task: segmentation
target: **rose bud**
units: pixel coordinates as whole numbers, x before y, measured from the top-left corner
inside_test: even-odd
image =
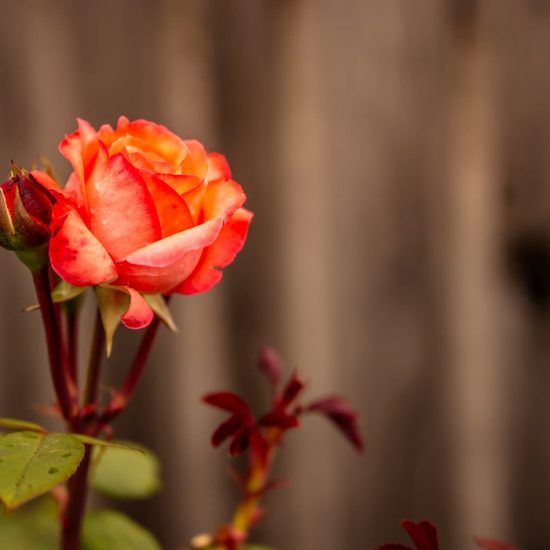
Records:
[[[56,202],[55,194],[37,180],[37,176],[41,178],[42,174],[38,172],[34,175],[20,170],[13,166],[11,172],[11,177],[0,185],[0,245],[10,250],[14,250],[22,261],[33,270],[47,261],[47,254],[42,245],[48,242],[50,235],[49,227],[52,217],[53,206]]]

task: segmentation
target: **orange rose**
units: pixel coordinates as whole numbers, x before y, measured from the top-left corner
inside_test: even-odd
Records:
[[[130,121],[121,116],[116,129],[104,124],[98,132],[82,119],[78,121],[79,129],[60,143],[59,150],[72,164],[74,171],[70,176],[64,191],[70,203],[61,202],[54,207],[49,255],[52,266],[62,279],[75,286],[111,285],[130,295],[130,306],[121,321],[132,329],[149,325],[154,315],[142,294],[189,294],[207,291],[220,281],[222,274],[218,269],[227,266],[241,249],[245,241],[252,213],[242,207],[246,197],[240,185],[231,179],[230,169],[224,157],[216,153],[208,153],[198,141],[183,140],[162,126],[143,120]]]

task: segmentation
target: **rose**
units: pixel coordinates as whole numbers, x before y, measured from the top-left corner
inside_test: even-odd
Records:
[[[21,260],[33,271],[47,264],[46,244],[51,236],[50,226],[54,205],[59,200],[63,200],[57,185],[46,173],[35,171],[30,173],[21,170],[12,163],[11,176],[7,181],[0,184],[0,246],[15,251]]]
[[[199,142],[183,140],[162,126],[143,120],[130,121],[121,116],[116,129],[104,124],[98,132],[85,121],[78,120],[79,128],[60,143],[59,150],[72,164],[74,171],[70,176],[64,191],[69,203],[60,203],[54,207],[49,255],[52,267],[63,280],[77,287],[109,285],[130,294],[129,308],[122,316],[123,323],[131,328],[139,328],[149,324],[154,314],[141,294],[189,294],[207,291],[220,281],[222,274],[218,269],[227,266],[241,249],[245,241],[252,214],[242,207],[246,197],[241,187],[232,179],[229,167],[224,157],[216,153],[207,153]]]

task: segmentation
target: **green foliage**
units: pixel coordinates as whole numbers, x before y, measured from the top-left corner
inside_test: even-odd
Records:
[[[0,548],[4,549],[39,550],[57,550],[59,546],[59,530],[57,506],[51,497],[43,497],[13,512],[0,511]]]
[[[121,450],[135,452],[142,454],[146,453],[143,448],[133,444],[129,444],[120,442],[115,442],[99,439],[98,438],[83,434],[72,433],[73,436],[83,443],[91,445],[100,447],[104,447],[115,448]]]
[[[111,497],[123,499],[140,499],[149,497],[158,491],[161,486],[159,461],[150,451],[141,447],[141,453],[135,452],[119,447],[114,446],[95,450],[94,457],[96,461],[91,479],[91,485],[97,490]]]
[[[43,432],[47,431],[43,427],[38,424],[22,420],[10,418],[0,418],[0,429],[17,430],[26,430]]]
[[[82,550],[161,550],[161,547],[152,534],[123,514],[113,510],[99,510],[88,513],[84,520],[82,542]]]
[[[77,439],[71,435],[58,433],[46,434],[37,432],[23,431],[0,436],[0,499],[9,511],[38,496],[47,492],[73,475],[81,461],[84,453],[84,445]]]

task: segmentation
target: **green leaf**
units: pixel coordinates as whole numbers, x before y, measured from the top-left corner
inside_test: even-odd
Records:
[[[95,489],[111,497],[122,499],[141,499],[150,497],[160,489],[161,483],[159,472],[160,468],[159,462],[152,452],[142,447],[140,449],[141,453],[132,452],[128,449],[112,447],[95,450],[94,457],[97,461],[92,473],[91,484]]]
[[[0,437],[0,499],[9,510],[13,509],[38,496],[47,492],[73,475],[82,459],[84,452],[84,445],[77,439],[70,434],[54,433],[48,434],[25,431],[8,434]]]
[[[161,294],[144,294],[143,296],[146,301],[153,311],[166,325],[172,332],[177,333],[178,331],[177,327],[172,317],[171,313],[167,304],[164,298]]]
[[[127,293],[105,286],[96,286],[95,290],[99,309],[106,336],[106,350],[107,356],[111,355],[114,334],[121,323],[121,316],[127,311],[130,304],[130,298]]]
[[[79,434],[73,433],[71,435],[79,440],[83,443],[95,446],[104,447],[114,448],[122,450],[129,451],[137,452],[143,454],[146,452],[143,448],[136,445],[119,442],[115,442],[103,440],[87,435],[83,434]]]
[[[45,428],[35,423],[17,419],[9,418],[0,418],[0,429],[3,428],[13,430],[28,430],[32,431],[45,432]]]
[[[53,302],[58,303],[67,301],[72,299],[80,295],[87,290],[88,287],[76,287],[65,281],[61,280],[55,288],[53,289],[51,294]]]
[[[39,550],[59,550],[59,532],[58,509],[53,499],[48,496],[39,499],[13,512],[5,512],[0,510],[0,548],[4,549]]]
[[[84,519],[82,539],[82,550],[161,550],[161,546],[150,532],[123,514],[113,510],[97,510],[87,514]]]

